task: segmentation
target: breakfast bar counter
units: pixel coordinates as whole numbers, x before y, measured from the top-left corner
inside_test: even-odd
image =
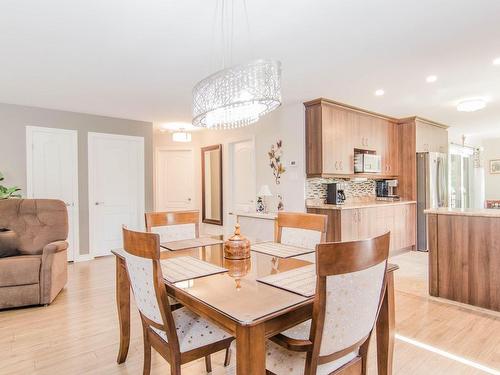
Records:
[[[493,310],[500,312],[500,210],[492,209],[462,209],[440,208],[423,211],[427,214],[429,253],[429,289],[430,295]]]

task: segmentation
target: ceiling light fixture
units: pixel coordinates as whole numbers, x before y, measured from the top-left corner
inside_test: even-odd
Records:
[[[472,112],[480,110],[486,107],[486,102],[484,99],[478,98],[474,98],[476,99],[468,99],[460,101],[456,107],[458,111],[463,112]]]
[[[190,133],[184,131],[180,131],[178,132],[174,132],[172,135],[172,140],[175,142],[191,142],[191,140],[192,138]]]
[[[386,93],[385,92],[383,89],[379,89],[375,91],[375,95],[378,96],[382,96]]]
[[[493,60],[493,65],[495,65],[499,66],[500,64],[500,57],[498,57]]]
[[[181,130],[185,131],[189,131],[198,130],[198,128],[194,127],[191,123],[185,122],[171,122],[167,123],[164,123],[159,126],[159,130],[162,132],[166,132],[168,131],[173,132]]]
[[[244,64],[226,68],[226,61],[231,61],[233,40],[234,10],[234,0],[217,0],[218,8],[220,1],[221,17],[220,22],[221,26],[223,51],[222,56],[222,70],[211,75],[196,84],[193,90],[193,126],[214,129],[231,129],[246,126],[256,122],[261,117],[279,107],[282,101],[281,90],[281,62],[274,60],[267,60],[261,59]],[[244,12],[247,20],[246,0],[243,0]]]
[[[431,83],[433,83],[437,81],[437,76],[435,75],[430,75],[426,77],[426,82]]]

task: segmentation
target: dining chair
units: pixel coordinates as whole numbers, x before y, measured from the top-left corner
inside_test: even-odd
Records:
[[[159,233],[161,242],[167,242],[181,240],[193,239],[199,237],[199,211],[195,210],[189,211],[152,212],[145,213],[145,222],[147,232]]]
[[[268,373],[294,375],[343,375],[366,374],[368,348],[371,336],[380,308],[384,292],[390,233],[372,239],[349,242],[323,243],[316,246],[316,263],[317,275],[316,290],[312,318],[283,332],[272,338],[266,344],[267,356],[266,365]]]
[[[313,214],[297,212],[279,212],[277,217],[276,234],[275,232],[276,242],[284,244],[306,248],[314,249],[317,244],[326,241],[326,234],[328,217],[325,215]]]
[[[132,290],[141,318],[143,329],[144,351],[144,362],[143,375],[149,375],[151,367],[151,348],[155,349],[170,365],[172,375],[181,375],[181,365],[205,357],[206,372],[211,372],[211,364],[210,355],[224,349],[228,349],[234,338],[228,333],[214,324],[197,315],[185,307],[172,311],[170,307],[164,282],[160,260],[160,239],[158,234],[132,231],[123,227],[123,244],[125,252],[125,261]],[[225,367],[229,364],[229,357],[226,351]]]

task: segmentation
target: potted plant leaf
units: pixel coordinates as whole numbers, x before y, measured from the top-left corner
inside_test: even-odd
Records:
[[[13,187],[6,187],[1,184],[0,185],[0,199],[19,198],[22,196],[18,193],[21,189],[15,186]],[[4,176],[0,171],[0,182],[4,180]]]

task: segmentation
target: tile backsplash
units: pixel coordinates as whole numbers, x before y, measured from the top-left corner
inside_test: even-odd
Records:
[[[327,193],[326,183],[341,182],[346,183],[347,187],[345,191],[346,200],[352,202],[370,200],[375,199],[376,195],[376,184],[375,180],[357,181],[351,181],[347,179],[331,178],[310,178],[306,180],[306,185],[305,189],[306,199],[325,201]]]

